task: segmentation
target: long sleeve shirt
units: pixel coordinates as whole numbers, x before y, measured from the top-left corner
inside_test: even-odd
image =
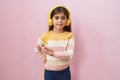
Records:
[[[57,71],[62,70],[68,67],[70,64],[73,57],[74,51],[74,41],[75,43],[74,37],[72,32],[68,32],[66,31],[62,33],[55,33],[51,31],[44,33],[38,40],[37,44],[40,45],[44,45],[44,46],[49,48],[53,50],[54,51],[54,55],[52,56],[45,54],[44,55],[41,51],[40,54],[39,52],[41,60],[43,58],[47,59],[46,60],[46,63],[44,64],[45,68],[45,69],[50,70]],[[37,49],[34,50],[37,51]]]

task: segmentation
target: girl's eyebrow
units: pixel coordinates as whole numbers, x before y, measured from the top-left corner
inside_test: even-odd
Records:
[[[60,16],[62,17],[68,17],[66,15],[62,15],[64,16]],[[58,17],[59,17],[59,15],[53,15]]]

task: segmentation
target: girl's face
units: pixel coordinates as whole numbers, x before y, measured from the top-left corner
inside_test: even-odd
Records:
[[[63,30],[64,26],[65,27],[67,20],[67,16],[62,12],[60,13],[58,13],[54,15],[52,19],[53,21],[54,30]]]

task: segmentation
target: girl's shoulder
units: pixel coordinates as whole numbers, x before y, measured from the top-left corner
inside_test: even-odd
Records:
[[[65,31],[65,33],[71,35],[69,34],[73,35],[73,33],[71,32]]]
[[[74,38],[74,34],[71,32],[66,32],[68,31],[64,32],[64,34],[67,38],[72,39],[70,38]]]
[[[44,32],[40,37],[40,39],[45,39],[49,34],[49,30],[48,32]]]
[[[51,32],[48,31],[46,33],[45,31],[42,35],[42,36],[46,36]]]
[[[74,36],[75,35],[71,32],[67,32],[67,31],[64,33],[70,36]]]

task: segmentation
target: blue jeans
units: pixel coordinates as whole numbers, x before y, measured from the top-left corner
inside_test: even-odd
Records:
[[[66,69],[59,71],[55,71],[45,70],[45,72],[44,79],[47,80],[71,80],[71,75],[70,68],[68,66]]]

